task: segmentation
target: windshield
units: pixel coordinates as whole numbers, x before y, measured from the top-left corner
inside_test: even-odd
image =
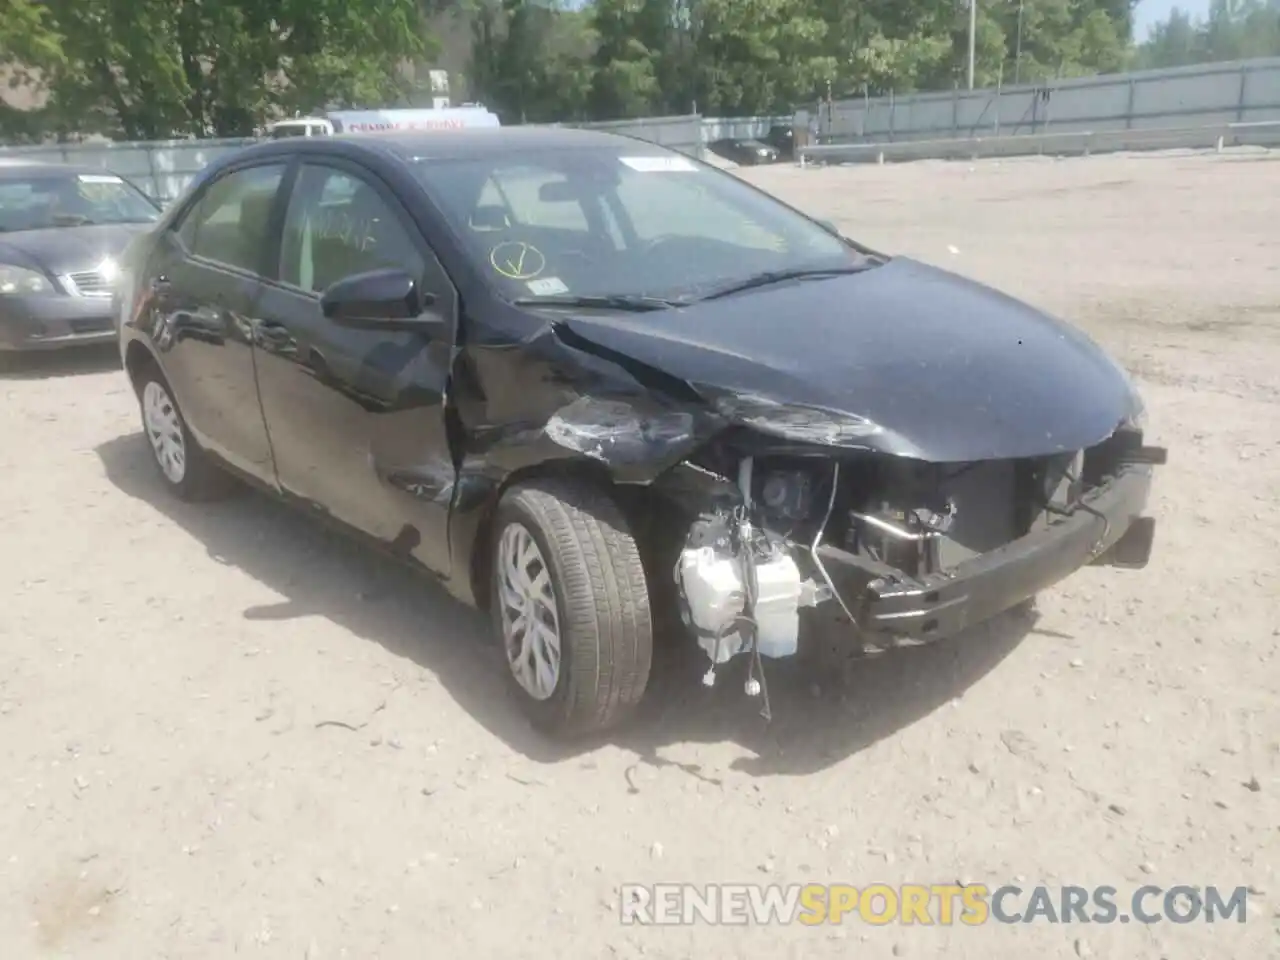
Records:
[[[459,159],[417,161],[415,171],[491,278],[508,298],[643,297],[671,300],[693,299],[758,275],[846,270],[867,264],[863,255],[827,230],[734,177],[676,154],[639,144],[635,147],[575,149]]]
[[[114,174],[41,173],[0,179],[0,231],[8,232],[99,224],[115,224],[155,222],[161,213],[137,188]]]

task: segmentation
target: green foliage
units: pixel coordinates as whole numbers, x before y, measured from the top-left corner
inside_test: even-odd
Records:
[[[400,64],[428,53],[418,0],[44,0],[0,0],[0,60],[23,66],[26,75],[19,82],[38,83],[49,98],[43,119],[58,134],[103,132],[131,139],[152,139],[176,136],[246,136],[274,113],[350,104],[395,101],[406,87]]]
[[[1138,47],[1136,64],[1147,69],[1280,55],[1280,0],[1214,0],[1207,18],[1194,22],[1186,13],[1176,9],[1167,21],[1156,26],[1150,38]]]
[[[586,118],[593,78],[590,59],[597,42],[587,13],[564,9],[555,4],[533,0],[470,0],[469,9],[473,41],[470,86],[498,112],[505,123],[546,122]]]
[[[342,106],[401,105],[411,93],[404,65],[428,62],[439,52],[427,29],[428,18],[449,15],[471,36],[467,86],[508,123],[570,121],[681,113],[742,115],[779,113],[818,99],[950,88],[967,84],[970,9],[964,0],[0,0],[0,63],[15,84],[39,83],[48,98],[43,110],[22,112],[0,106],[0,133],[11,139],[101,131],[126,138],[245,135],[271,116]],[[1203,23],[1176,13],[1136,50],[1131,44],[1133,0],[977,0],[974,69],[975,86],[1024,83],[1124,69],[1280,54],[1280,0],[1217,0]]]
[[[44,4],[36,0],[0,0],[0,66],[18,70],[18,82],[26,80],[26,73],[32,66],[58,63],[61,59],[60,38],[51,24]]]
[[[571,8],[544,0],[476,0],[481,10],[475,35],[473,84],[485,101],[505,115],[534,118],[527,105],[535,93],[541,116],[569,119],[582,115],[584,83],[589,93],[584,104],[592,117],[609,118],[698,111],[709,114],[768,114],[825,96],[829,90],[835,97],[953,87],[966,84],[969,16],[965,0],[585,0]],[[988,85],[1123,69],[1129,54],[1132,0],[978,0],[974,79],[978,85]],[[577,38],[550,62],[523,58],[509,45],[519,19],[528,7],[535,7],[566,36]]]

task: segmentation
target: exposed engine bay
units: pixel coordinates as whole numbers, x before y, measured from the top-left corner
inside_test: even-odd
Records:
[[[1103,519],[1102,530],[1063,574],[1087,562],[1142,567],[1150,551],[1149,522],[1111,536],[1107,519],[1090,503],[1121,474],[1165,461],[1163,449],[1143,447],[1140,429],[1125,427],[1094,447],[1078,452],[1033,458],[935,464],[872,451],[840,451],[756,440],[735,446],[732,438],[720,438],[683,466],[714,482],[720,494],[692,523],[674,570],[684,621],[711,662],[703,682],[713,686],[717,668],[740,654],[749,657],[746,693],[765,696],[763,715],[770,716],[762,661],[797,654],[803,608],[832,605],[856,634],[854,643],[886,644],[941,639],[973,621],[956,612],[973,600],[969,592],[949,600],[946,589],[1009,548],[1048,554],[1065,522],[1078,515]],[[1035,568],[1032,576],[1015,577],[986,603],[990,616],[1018,603],[1058,578]],[[910,600],[906,610],[881,613],[876,607],[893,593]]]

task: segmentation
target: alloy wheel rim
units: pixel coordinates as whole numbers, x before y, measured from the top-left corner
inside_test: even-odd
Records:
[[[186,461],[185,443],[181,421],[175,405],[165,389],[157,382],[152,380],[147,382],[143,392],[142,403],[144,426],[156,460],[164,476],[173,484],[180,484],[185,477]]]
[[[535,539],[527,528],[519,523],[511,523],[504,529],[499,541],[498,560],[498,589],[505,649],[509,666],[518,684],[535,700],[543,701],[552,697],[558,683],[562,650],[557,604],[550,570]]]

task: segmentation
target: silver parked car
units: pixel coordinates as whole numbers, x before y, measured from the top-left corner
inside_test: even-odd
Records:
[[[0,164],[0,352],[56,349],[72,345],[112,341],[116,335],[111,302],[120,257],[133,238],[149,230],[162,214],[159,206],[128,180],[102,169],[20,161]]]

